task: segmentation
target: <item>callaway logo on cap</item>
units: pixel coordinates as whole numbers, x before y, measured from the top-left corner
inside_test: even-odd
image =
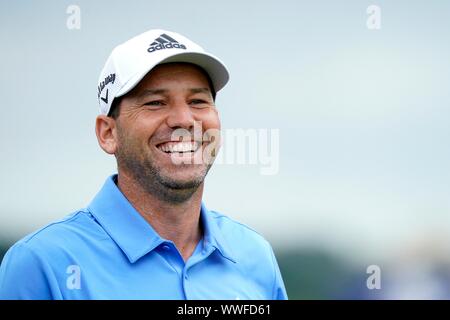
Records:
[[[143,79],[146,74],[159,64],[171,62],[182,62],[191,63],[197,65],[205,70],[211,79],[213,85],[216,92],[223,88],[228,81],[229,75],[226,67],[217,57],[204,51],[204,49],[187,38],[174,32],[163,30],[150,30],[129,40],[113,49],[100,75],[97,91],[99,105],[101,114],[108,114],[114,98],[122,96],[130,91]]]

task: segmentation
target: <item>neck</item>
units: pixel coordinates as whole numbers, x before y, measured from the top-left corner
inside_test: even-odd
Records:
[[[201,201],[203,192],[203,182],[190,198],[183,202],[174,204],[160,199],[153,194],[148,192],[142,188],[138,182],[129,175],[123,172],[119,172],[117,183],[118,187],[130,203],[153,228],[162,238],[173,241],[185,261],[191,256],[202,235],[200,220]]]

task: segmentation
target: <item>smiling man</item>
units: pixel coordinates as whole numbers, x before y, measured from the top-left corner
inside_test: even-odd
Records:
[[[96,120],[96,133],[100,148],[116,157],[118,172],[107,179],[102,189],[88,206],[20,240],[6,254],[0,269],[0,298],[7,299],[287,299],[286,292],[272,248],[261,235],[224,215],[208,209],[202,201],[204,180],[220,147],[220,122],[214,96],[228,81],[228,71],[221,61],[182,35],[164,30],[150,30],[121,44],[113,50],[101,73],[98,88],[98,99],[101,113]]]

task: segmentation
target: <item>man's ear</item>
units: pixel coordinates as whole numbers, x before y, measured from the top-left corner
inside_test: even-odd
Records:
[[[117,147],[117,135],[116,120],[111,117],[104,115],[99,115],[96,119],[95,129],[98,142],[100,146],[106,153],[111,154],[115,154]]]

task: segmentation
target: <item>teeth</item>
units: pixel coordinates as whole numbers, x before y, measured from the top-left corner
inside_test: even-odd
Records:
[[[168,142],[158,146],[158,148],[162,151],[167,153],[178,152],[194,152],[200,147],[200,143],[195,141],[190,141],[188,142]]]

